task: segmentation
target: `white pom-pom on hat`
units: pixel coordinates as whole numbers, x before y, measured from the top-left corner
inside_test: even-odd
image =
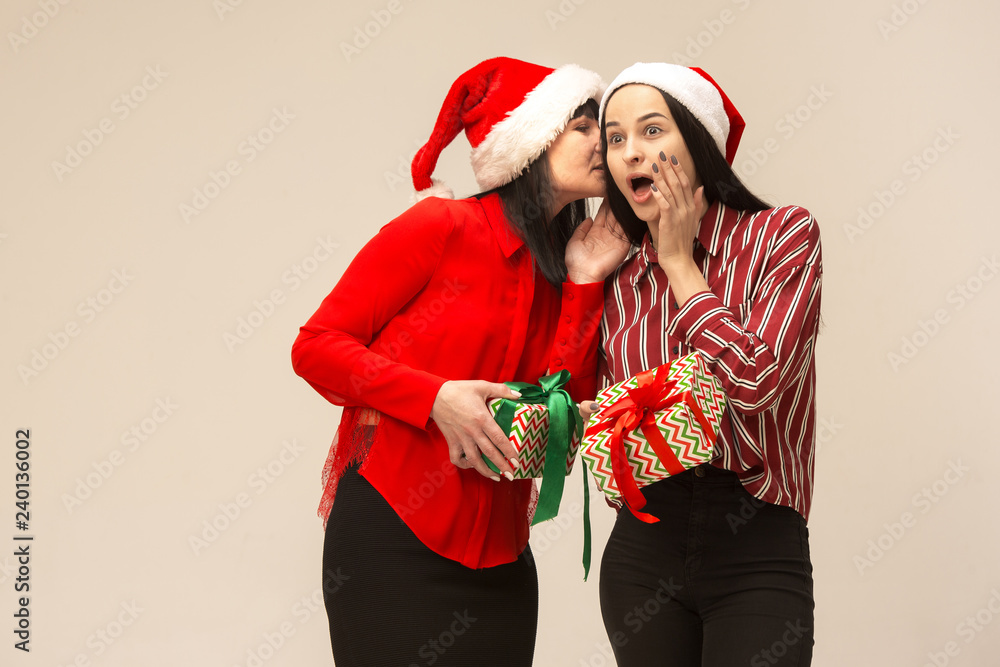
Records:
[[[454,193],[452,189],[442,181],[437,179],[432,179],[432,185],[424,190],[416,191],[411,195],[411,203],[415,203],[429,197],[434,197],[450,199],[454,199]]]

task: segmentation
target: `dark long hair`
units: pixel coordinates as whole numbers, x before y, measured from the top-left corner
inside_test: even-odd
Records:
[[[726,161],[711,135],[689,110],[666,92],[658,89],[663,97],[692,158],[695,169],[704,187],[704,198],[708,203],[720,202],[733,209],[748,211],[761,211],[772,207],[750,191]],[[648,224],[637,217],[624,193],[620,191],[611,176],[607,160],[608,148],[606,130],[606,118],[601,119],[602,156],[606,175],[608,201],[612,212],[633,245],[639,246],[648,230]]]
[[[524,242],[547,281],[557,288],[566,280],[567,272],[565,261],[566,246],[575,229],[588,215],[585,199],[577,200],[563,207],[550,222],[548,217],[553,195],[550,168],[546,150],[510,183],[475,195],[478,199],[492,193],[497,193],[502,201],[507,218],[513,229]],[[598,105],[592,98],[576,109],[570,120],[586,115],[596,121],[598,116]]]

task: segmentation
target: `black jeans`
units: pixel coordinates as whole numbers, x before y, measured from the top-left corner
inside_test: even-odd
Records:
[[[745,491],[734,472],[722,471],[707,464],[643,488],[647,510],[661,519],[659,523],[645,525],[624,508],[619,514],[603,556],[600,579],[600,593],[603,618],[619,667],[643,666],[712,667],[809,666],[813,644],[813,585],[806,524],[801,515],[791,508],[761,502]]]

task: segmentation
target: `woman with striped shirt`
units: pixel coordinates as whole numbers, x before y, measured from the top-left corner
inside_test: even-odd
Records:
[[[712,462],[645,487],[646,510],[661,521],[645,524],[626,510],[620,512],[603,557],[600,588],[603,618],[620,665],[809,665],[813,646],[813,585],[806,524],[812,491],[815,429],[815,343],[820,319],[821,257],[819,230],[808,210],[795,206],[772,208],[748,191],[730,167],[743,129],[743,120],[721,88],[702,70],[661,63],[638,63],[622,72],[606,91],[601,104],[601,125],[610,207],[635,250],[606,282],[601,350],[607,383],[614,383],[694,351],[700,352],[730,400]]]

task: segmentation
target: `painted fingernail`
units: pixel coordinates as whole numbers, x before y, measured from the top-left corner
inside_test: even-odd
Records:
[[[658,165],[655,163],[653,163],[652,166],[652,171],[655,173],[659,173]]]
[[[655,192],[658,191],[658,190],[655,184],[654,184],[652,185],[651,186],[651,190]]]
[[[523,395],[519,392],[515,390],[511,390],[511,394],[516,397],[519,398]]]
[[[659,154],[659,157],[661,161],[666,161],[666,156],[664,152],[662,150]]]
[[[500,481],[500,477],[495,475],[490,477],[494,482],[498,482]]]
[[[508,461],[512,468],[517,469],[520,467],[519,464],[516,459],[512,457],[512,458],[508,459]]]
[[[589,408],[592,411],[597,411],[599,408],[599,404],[596,402],[591,402]]]
[[[671,155],[671,161],[673,165],[678,165],[678,161],[676,157],[677,156]]]
[[[502,474],[506,477],[508,481],[513,481],[514,479],[513,475],[510,471],[506,471]]]

